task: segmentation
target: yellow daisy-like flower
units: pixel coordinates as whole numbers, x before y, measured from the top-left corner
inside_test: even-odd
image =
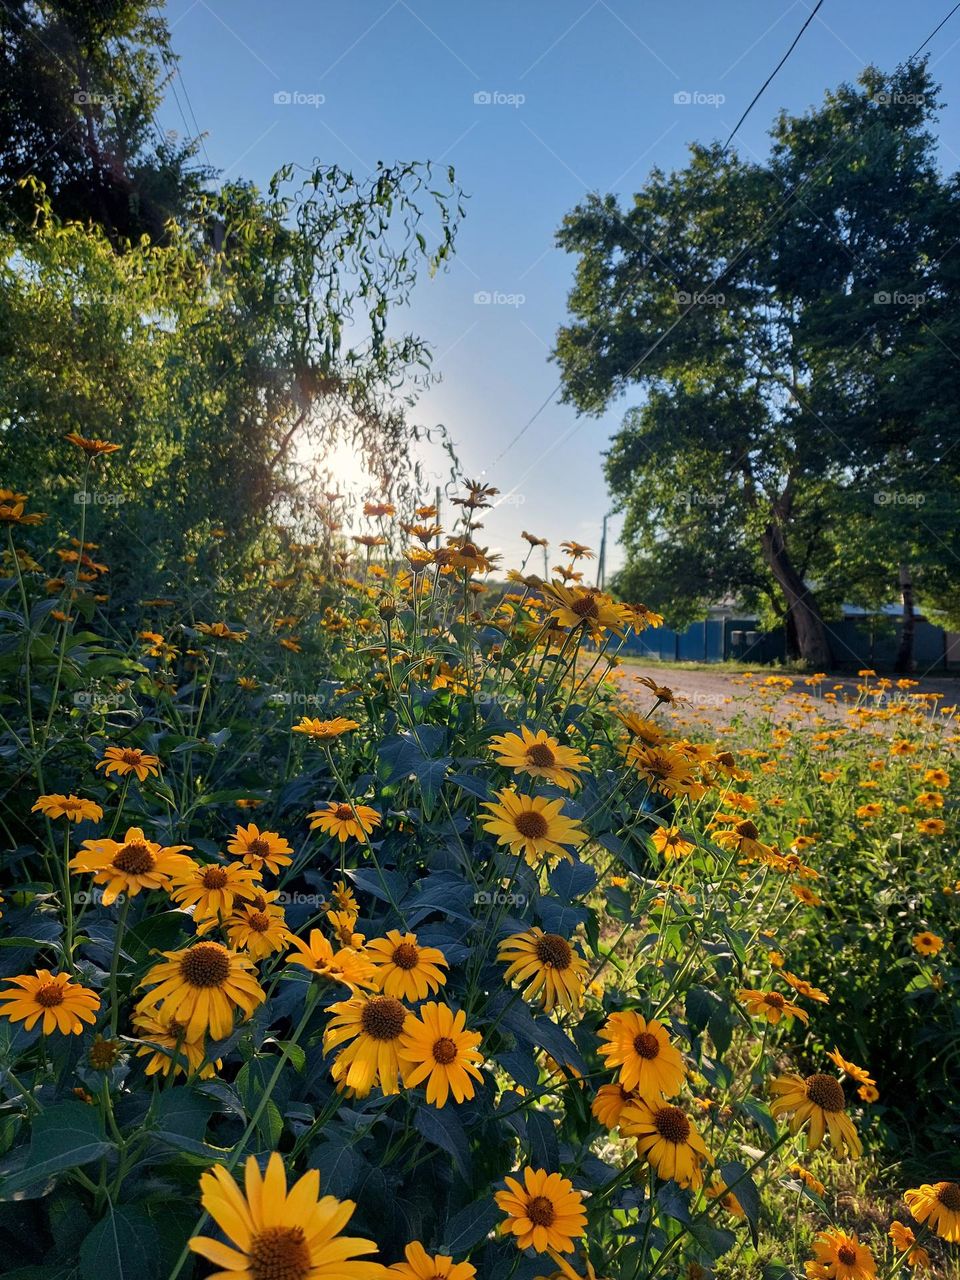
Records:
[[[342,983],[354,990],[365,989],[376,990],[378,981],[374,966],[365,954],[348,946],[336,951],[319,929],[312,929],[308,941],[292,936],[288,939],[295,949],[287,955],[287,963],[300,965],[328,980]]]
[[[196,624],[196,630],[202,634],[218,639],[228,640],[238,644],[246,639],[248,633],[240,630],[233,630],[224,621],[217,621],[213,623],[206,623],[200,622]]]
[[[923,835],[943,835],[946,830],[946,824],[944,820],[937,818],[925,818],[917,821],[916,826],[917,831]]]
[[[371,807],[359,804],[328,802],[324,808],[309,813],[311,830],[318,829],[329,835],[335,835],[341,844],[352,838],[366,842],[367,838],[382,821],[380,814]]]
[[[826,1056],[843,1072],[852,1079],[864,1085],[875,1085],[876,1082],[865,1069],[844,1058],[836,1047],[832,1052],[828,1052]]]
[[[338,910],[327,910],[326,918],[335,936],[342,946],[349,947],[358,950],[364,946],[365,936],[356,930],[357,917],[354,912]]]
[[[816,1270],[807,1269],[809,1276],[824,1280],[876,1280],[876,1266],[872,1252],[867,1246],[860,1243],[856,1234],[850,1234],[837,1230],[827,1230],[820,1233],[813,1242],[813,1250]]]
[[[437,948],[420,946],[415,934],[391,930],[385,937],[372,940],[366,945],[365,952],[375,967],[378,987],[387,995],[413,1002],[425,999],[429,993],[438,991],[446,982],[446,975],[441,971],[448,967],[444,954]]]
[[[187,1039],[196,1040],[208,1032],[216,1040],[223,1039],[233,1031],[236,1009],[249,1017],[266,996],[252,972],[252,961],[212,941],[202,941],[181,950],[162,952],[166,959],[154,965],[138,985],[153,988],[141,1003],[145,1009],[157,1009],[160,1020],[173,1019],[185,1026]]]
[[[376,1083],[385,1095],[399,1093],[398,1081],[401,1071],[398,1053],[409,1012],[398,999],[381,994],[369,996],[358,994],[348,1000],[331,1005],[330,1010],[334,1016],[324,1033],[323,1046],[326,1053],[342,1045],[346,1045],[337,1056],[331,1070],[334,1080],[352,1090],[359,1097],[367,1097]]]
[[[718,1175],[705,1188],[705,1196],[711,1200],[719,1200],[724,1208],[736,1218],[745,1218],[745,1212],[740,1202],[734,1193],[730,1191],[723,1179]]]
[[[281,868],[291,864],[294,852],[288,841],[272,831],[261,831],[257,825],[251,823],[245,827],[239,824],[227,845],[228,852],[241,857],[244,862],[261,875],[265,868],[274,874],[278,874]]]
[[[913,936],[912,945],[919,954],[927,956],[937,955],[944,948],[944,940],[940,936],[928,931],[923,931]]]
[[[390,1275],[394,1275],[401,1280],[474,1280],[476,1269],[468,1262],[455,1263],[450,1255],[428,1255],[422,1244],[418,1240],[406,1245],[405,1252],[406,1262],[394,1263],[384,1275],[384,1280]]]
[[[781,971],[781,975],[788,984],[802,996],[820,1003],[829,1003],[829,997],[825,992],[790,972],[785,969]]]
[[[698,1189],[703,1183],[702,1161],[710,1162],[711,1158],[701,1137],[683,1110],[663,1100],[650,1102],[642,1098],[626,1107],[620,1122],[622,1135],[637,1139],[637,1154],[649,1162],[658,1176],[665,1181],[672,1179],[680,1186]]]
[[[622,637],[629,622],[629,612],[624,606],[616,604],[610,597],[593,588],[567,587],[557,582],[544,585],[544,591],[555,600],[556,604],[549,616],[557,619],[559,625],[573,629],[582,627],[594,637],[608,631]]]
[[[337,717],[326,720],[316,718],[302,717],[298,725],[293,726],[293,732],[305,734],[315,741],[322,742],[331,742],[345,733],[360,728],[359,723],[346,717]]]
[[[523,1250],[531,1247],[541,1253],[550,1248],[562,1253],[573,1252],[575,1240],[583,1237],[586,1225],[582,1194],[575,1190],[571,1182],[557,1173],[550,1173],[527,1166],[523,1171],[523,1183],[512,1177],[505,1178],[506,1189],[495,1194],[494,1199],[506,1217],[501,1229],[515,1236],[518,1249]]]
[[[262,906],[252,901],[244,901],[226,922],[224,928],[231,947],[248,952],[254,959],[259,961],[283,949],[292,937],[286,925],[282,908],[271,906],[265,902]]]
[[[634,1090],[625,1090],[622,1084],[604,1084],[598,1089],[591,1107],[592,1114],[604,1127],[611,1131],[616,1130],[619,1126],[623,1112],[629,1103],[636,1100],[639,1096]]]
[[[103,814],[102,808],[94,802],[74,795],[55,794],[41,795],[32,807],[31,812],[40,812],[52,819],[65,817],[70,821],[78,823],[85,820],[99,822]]]
[[[510,936],[499,945],[497,959],[508,966],[504,975],[505,982],[523,986],[523,996],[527,999],[538,999],[546,1012],[551,1012],[557,1005],[572,1012],[581,1005],[587,965],[568,940],[559,935],[545,933],[537,925],[527,932]]]
[[[543,729],[534,731],[524,724],[518,733],[508,733],[491,738],[489,745],[496,755],[497,763],[520,773],[543,778],[566,790],[574,790],[579,781],[576,775],[588,765],[587,757],[574,748],[563,746]]]
[[[696,783],[689,763],[681,754],[666,747],[645,744],[642,739],[637,739],[626,748],[626,760],[649,785],[652,790],[672,798],[688,792]]]
[[[421,1006],[417,1014],[408,1016],[398,1051],[406,1087],[411,1088],[426,1083],[426,1102],[439,1108],[446,1105],[451,1093],[458,1104],[475,1096],[474,1080],[483,1081],[479,1068],[483,1061],[483,1056],[478,1047],[482,1039],[481,1033],[465,1030],[466,1014],[462,1010],[455,1012],[444,1004],[429,1002]]]
[[[359,913],[359,904],[353,891],[344,880],[338,880],[334,885],[331,896],[338,910],[351,913],[355,918]]]
[[[904,1199],[917,1223],[928,1223],[931,1230],[950,1243],[960,1243],[960,1184],[954,1181],[943,1181],[933,1184],[925,1184],[905,1192]]]
[[[762,1017],[772,1025],[777,1025],[783,1019],[790,1020],[795,1016],[806,1024],[810,1021],[807,1013],[794,1003],[788,1000],[779,992],[747,989],[742,989],[737,992],[738,999],[745,1003],[749,1014],[755,1017]]]
[[[651,834],[651,840],[656,850],[667,860],[683,858],[689,855],[696,847],[694,842],[685,838],[680,828],[674,826],[666,827],[660,826]]]
[[[194,864],[173,876],[170,897],[177,905],[186,910],[193,908],[194,920],[201,922],[230,916],[243,900],[249,899],[258,887],[258,873],[250,867],[234,864],[224,866],[216,863],[201,865]]]
[[[946,771],[940,768],[932,768],[924,772],[924,782],[931,784],[941,790],[947,789],[950,784],[950,776]]]
[[[189,1248],[219,1268],[209,1280],[382,1280],[385,1271],[381,1264],[362,1260],[362,1255],[375,1253],[377,1246],[370,1240],[342,1235],[356,1207],[354,1203],[320,1195],[320,1171],[311,1168],[288,1190],[282,1157],[274,1151],[262,1176],[253,1155],[246,1160],[244,1192],[222,1164],[200,1175],[201,1203],[230,1243],[202,1235],[191,1238]]]
[[[612,1013],[598,1033],[599,1038],[606,1042],[598,1050],[609,1068],[619,1067],[619,1082],[622,1088],[650,1101],[677,1095],[682,1085],[686,1074],[681,1054],[671,1043],[666,1028],[657,1020],[648,1021],[635,1011]]]
[[[848,1155],[856,1160],[862,1153],[862,1144],[851,1121],[844,1113],[846,1101],[843,1088],[834,1076],[817,1073],[804,1078],[792,1073],[774,1079],[770,1087],[775,1099],[771,1106],[771,1114],[775,1117],[783,1114],[788,1116],[791,1131],[796,1134],[803,1128],[807,1128],[807,1150],[812,1151],[819,1147],[827,1134],[838,1156]]]
[[[930,1259],[929,1254],[925,1248],[916,1245],[916,1235],[910,1227],[898,1221],[894,1221],[891,1225],[888,1233],[894,1247],[898,1252],[907,1253],[907,1264],[912,1268],[930,1269]]]
[[[480,819],[484,830],[496,836],[498,844],[509,846],[512,852],[523,855],[530,866],[536,868],[545,859],[552,868],[562,857],[572,862],[572,857],[565,846],[578,847],[586,840],[586,833],[577,821],[563,817],[563,800],[548,800],[543,797],[522,795],[510,788],[496,792],[496,802],[485,802],[482,807],[490,811],[490,816]]]
[[[85,1024],[94,1024],[101,1000],[95,992],[71,981],[69,975],[62,973],[55,974],[44,968],[33,974],[15,976],[5,980],[11,985],[0,991],[0,1015],[14,1022],[23,1021],[28,1032],[42,1019],[41,1031],[46,1034],[56,1031],[62,1034],[81,1034]]]
[[[123,748],[116,746],[106,747],[103,759],[95,766],[98,770],[103,769],[106,775],[116,773],[119,777],[135,773],[139,781],[143,781],[149,776],[159,776],[159,757],[136,748]]]
[[[175,875],[191,872],[196,864],[182,853],[191,847],[186,845],[164,847],[146,839],[142,829],[133,827],[127,830],[122,842],[109,839],[86,840],[68,865],[75,874],[93,873],[94,884],[105,886],[102,899],[104,906],[110,906],[119,895],[135,896],[142,890],[168,889]]]
[[[66,433],[64,438],[79,448],[90,457],[94,457],[115,452],[121,449],[121,445],[94,438],[87,438],[75,432]]]
[[[199,1070],[199,1079],[213,1078],[221,1065],[220,1061],[205,1064],[205,1040],[203,1036],[193,1040],[186,1039],[186,1027],[174,1019],[162,1017],[154,1010],[139,1006],[130,1020],[140,1039],[146,1042],[137,1049],[137,1057],[148,1057],[144,1073],[149,1076],[160,1073],[166,1076],[179,1073],[192,1075]]]

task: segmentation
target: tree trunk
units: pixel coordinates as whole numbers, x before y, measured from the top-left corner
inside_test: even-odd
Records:
[[[914,596],[912,574],[909,566],[902,563],[899,567],[899,581],[903,610],[903,621],[900,642],[895,665],[896,672],[907,675],[915,669],[914,648],[916,617],[914,607]]]
[[[790,619],[795,630],[797,646],[802,659],[817,668],[829,668],[832,663],[832,655],[827,630],[815,600],[790,560],[780,526],[772,521],[766,525],[761,541],[766,563],[783,591]]]

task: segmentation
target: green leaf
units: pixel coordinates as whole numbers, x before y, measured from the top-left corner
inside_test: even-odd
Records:
[[[425,1139],[451,1156],[458,1170],[466,1182],[470,1177],[470,1151],[468,1139],[461,1123],[451,1108],[436,1109],[430,1106],[419,1106],[414,1119],[414,1127]]]
[[[752,1177],[743,1163],[738,1160],[720,1165],[719,1172],[726,1186],[730,1188],[744,1210],[749,1226],[755,1248],[758,1243],[758,1231],[761,1208],[760,1194]]]
[[[111,1205],[105,1218],[101,1220],[85,1238],[79,1252],[80,1269],[83,1280],[154,1280],[158,1273],[157,1263],[159,1242],[154,1226],[146,1213],[135,1205],[124,1205],[116,1207]]]
[[[17,1190],[30,1186],[54,1174],[68,1169],[80,1167],[113,1151],[114,1144],[106,1140],[102,1118],[96,1108],[80,1102],[66,1102],[48,1108],[34,1120],[25,1166],[0,1184],[0,1195],[7,1197]]]
[[[498,1207],[490,1196],[473,1203],[457,1213],[448,1221],[444,1234],[444,1243],[439,1247],[442,1253],[456,1256],[467,1252],[488,1236],[500,1220],[502,1216]]]

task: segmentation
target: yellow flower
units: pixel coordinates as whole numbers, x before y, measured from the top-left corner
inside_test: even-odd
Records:
[[[608,1068],[619,1067],[619,1082],[623,1089],[637,1093],[639,1097],[651,1101],[676,1095],[682,1086],[686,1074],[681,1054],[671,1043],[666,1029],[659,1021],[646,1019],[634,1011],[612,1013],[598,1033],[599,1038],[606,1042],[598,1049]]]
[[[71,793],[70,795],[52,794],[40,796],[32,808],[32,812],[41,812],[49,818],[65,817],[70,821],[78,823],[85,820],[96,822],[101,820],[103,812],[102,808],[92,801],[81,798]]]
[[[526,999],[539,999],[545,1011],[550,1012],[558,1005],[572,1012],[579,1007],[583,998],[583,983],[587,968],[586,963],[566,939],[558,935],[545,933],[537,925],[527,932],[511,936],[499,944],[497,960],[509,964],[503,977],[506,982],[514,981],[519,985],[525,984],[523,994]]]
[[[183,909],[193,908],[194,920],[199,923],[209,920],[226,919],[239,905],[242,900],[250,898],[257,888],[257,872],[250,867],[234,864],[224,866],[216,863],[202,865],[192,864],[172,876],[171,899]]]
[[[94,438],[86,438],[75,432],[66,433],[64,438],[79,448],[90,457],[110,454],[121,449],[121,445]]]
[[[474,1080],[483,1081],[479,1068],[484,1058],[478,1048],[482,1038],[481,1033],[465,1030],[466,1014],[462,1010],[455,1012],[444,1004],[429,1002],[422,1005],[416,1015],[411,1014],[406,1020],[398,1051],[406,1087],[413,1088],[426,1082],[426,1101],[439,1108],[445,1105],[451,1093],[457,1103],[472,1099],[475,1093]]]
[[[367,1097],[376,1083],[385,1095],[399,1093],[398,1081],[401,1071],[398,1053],[409,1012],[401,1002],[393,997],[380,994],[369,996],[358,994],[349,999],[329,1006],[333,1016],[324,1033],[323,1042],[324,1053],[345,1044],[335,1059],[331,1071],[334,1081],[354,1091],[357,1097]]]
[[[288,841],[272,831],[260,831],[257,825],[251,823],[245,827],[239,824],[227,845],[228,853],[241,856],[243,861],[260,875],[266,867],[272,874],[279,874],[280,868],[292,863],[293,851]]]
[[[512,1177],[505,1178],[506,1189],[495,1194],[494,1199],[506,1218],[501,1229],[515,1236],[518,1249],[523,1250],[531,1247],[541,1253],[550,1248],[562,1252],[572,1252],[575,1239],[583,1237],[586,1226],[582,1195],[574,1189],[571,1181],[558,1174],[527,1167],[523,1170],[523,1183]]]
[[[351,837],[366,842],[367,838],[382,821],[380,814],[373,808],[359,804],[328,802],[325,808],[311,812],[307,816],[311,819],[310,828],[322,830],[326,834],[336,836],[342,845]]]
[[[663,1100],[648,1101],[642,1098],[626,1107],[621,1119],[621,1131],[624,1136],[636,1138],[638,1155],[647,1160],[660,1178],[666,1181],[672,1179],[681,1187],[698,1188],[703,1184],[702,1161],[711,1159],[703,1140],[683,1110]]]
[[[94,991],[73,982],[66,973],[54,974],[45,968],[32,975],[19,975],[5,980],[12,985],[0,991],[0,1001],[6,1006],[0,1009],[0,1015],[14,1022],[23,1021],[27,1031],[31,1030],[42,1017],[42,1033],[80,1034],[85,1030],[83,1023],[94,1024],[101,1000]]]
[[[865,1069],[847,1060],[840,1053],[836,1047],[832,1052],[828,1052],[826,1056],[843,1072],[852,1079],[862,1084],[874,1086],[876,1082]]]
[[[860,1243],[856,1234],[850,1234],[837,1230],[828,1230],[820,1233],[813,1242],[814,1258],[819,1269],[814,1275],[832,1280],[874,1280],[876,1273],[875,1261],[871,1249]]]
[[[245,1195],[226,1168],[219,1164],[200,1176],[201,1204],[230,1243],[202,1235],[191,1238],[189,1248],[219,1267],[213,1279],[226,1280],[382,1280],[384,1268],[378,1263],[359,1260],[363,1254],[376,1253],[376,1245],[369,1240],[341,1235],[355,1210],[355,1203],[320,1195],[320,1173],[311,1168],[288,1190],[282,1157],[274,1151],[262,1176],[253,1155],[245,1163]]]
[[[683,834],[680,828],[675,826],[666,827],[660,826],[651,834],[651,840],[655,848],[666,860],[677,859],[688,856],[696,847],[693,841],[688,840]]]
[[[390,1275],[395,1275],[400,1280],[474,1280],[476,1269],[468,1262],[454,1263],[451,1255],[428,1255],[422,1244],[417,1240],[407,1245],[405,1249],[406,1262],[394,1263],[384,1275],[384,1280]]]
[[[193,1074],[199,1070],[201,1080],[212,1078],[221,1065],[220,1061],[205,1064],[205,1040],[203,1036],[193,1040],[186,1040],[186,1027],[172,1018],[160,1016],[157,1011],[139,1005],[130,1020],[140,1039],[145,1042],[137,1050],[137,1057],[149,1057],[144,1074],[149,1075],[160,1073],[166,1076],[174,1073]]]
[[[950,784],[950,776],[946,771],[940,768],[933,768],[928,770],[924,774],[924,781],[936,787],[940,790],[944,790],[948,788]]]
[[[552,868],[562,857],[572,862],[572,857],[565,846],[578,847],[586,838],[586,833],[578,822],[562,815],[563,800],[548,800],[539,796],[521,795],[511,788],[496,792],[496,802],[485,802],[482,807],[490,811],[489,816],[481,818],[481,824],[486,831],[496,836],[498,844],[509,846],[512,852],[523,855],[528,864],[536,869],[544,858]]]
[[[862,1155],[862,1145],[852,1123],[844,1113],[846,1100],[842,1086],[836,1078],[830,1075],[819,1073],[804,1078],[791,1073],[780,1077],[772,1082],[770,1091],[777,1096],[771,1106],[771,1114],[775,1117],[785,1113],[789,1118],[791,1131],[796,1134],[803,1128],[807,1128],[807,1150],[812,1151],[818,1148],[827,1134],[838,1156],[848,1155],[855,1159]]]
[[[106,747],[103,759],[95,767],[104,770],[106,775],[114,772],[120,777],[134,772],[140,782],[144,781],[149,776],[157,776],[159,772],[159,758],[155,755],[148,753],[136,748],[123,748],[116,746]]]
[[[94,884],[105,886],[102,901],[105,906],[110,906],[119,895],[135,896],[142,890],[168,889],[175,875],[191,872],[196,866],[190,858],[183,856],[183,851],[191,847],[186,845],[163,847],[146,839],[142,829],[133,827],[127,830],[122,843],[109,839],[86,840],[68,865],[75,874],[93,873]]]
[[[365,936],[356,931],[357,916],[355,912],[346,911],[328,910],[326,914],[326,918],[338,940],[344,946],[359,949],[364,945]]]
[[[678,795],[689,793],[696,784],[689,762],[681,755],[667,747],[647,746],[639,739],[630,744],[626,751],[626,762],[638,772],[649,784],[652,790],[672,798]]]
[[[202,634],[210,636],[214,638],[228,640],[238,644],[247,638],[247,633],[243,631],[234,631],[225,623],[220,620],[211,624],[201,622],[196,624],[196,630]]]
[[[200,941],[182,950],[163,952],[165,960],[153,965],[139,985],[153,988],[141,1003],[144,1010],[157,1010],[160,1020],[174,1019],[185,1026],[187,1039],[196,1040],[208,1032],[216,1040],[223,1039],[233,1031],[236,1008],[248,1018],[265,998],[265,994],[251,971],[253,967],[251,960],[212,941]]]
[[[519,734],[509,733],[493,737],[488,745],[496,754],[497,763],[533,777],[541,777],[566,790],[573,790],[578,784],[577,774],[587,766],[587,757],[577,750],[562,745],[541,728],[535,732],[523,724]]]
[[[360,727],[357,721],[343,717],[337,717],[327,720],[316,718],[302,717],[300,723],[293,727],[293,732],[305,734],[315,741],[322,742],[330,742],[347,732],[354,730]]]
[[[739,999],[745,1003],[751,1016],[765,1018],[768,1023],[775,1026],[783,1019],[790,1020],[795,1016],[806,1024],[809,1020],[808,1015],[796,1004],[789,1001],[778,992],[746,989],[740,989],[737,994]]]
[[[795,1163],[789,1166],[789,1172],[822,1199],[825,1194],[825,1186],[799,1164]]]
[[[429,993],[438,991],[446,982],[446,975],[441,971],[448,966],[442,951],[436,948],[420,946],[414,933],[401,934],[398,930],[390,930],[385,938],[374,939],[366,945],[365,952],[374,966],[378,987],[387,995],[413,1002],[425,999]]]
[[[910,1227],[898,1221],[894,1221],[889,1228],[889,1236],[895,1249],[899,1252],[907,1253],[907,1263],[910,1267],[928,1269],[930,1265],[930,1257],[926,1249],[916,1246],[916,1235]]]
[[[291,936],[285,922],[282,908],[270,905],[260,893],[261,902],[249,901],[242,902],[226,922],[224,928],[229,942],[234,949],[247,951],[255,960],[261,960],[281,950],[287,943]]]
[[[723,1179],[719,1175],[705,1188],[705,1196],[711,1200],[719,1200],[724,1208],[733,1216],[739,1218],[745,1218],[745,1213],[743,1207],[734,1193],[730,1191]]]
[[[287,955],[287,963],[301,965],[319,976],[335,982],[339,982],[355,991],[362,988],[377,990],[377,976],[373,965],[365,954],[348,946],[334,952],[333,946],[318,929],[311,929],[308,942],[293,935],[288,939],[295,949]]]
[[[619,1127],[621,1117],[626,1106],[638,1096],[635,1091],[625,1090],[621,1083],[603,1085],[598,1089],[591,1107],[592,1114],[604,1127],[611,1131]]]
[[[931,1230],[948,1242],[960,1244],[960,1184],[952,1181],[943,1181],[933,1184],[925,1184],[905,1192],[904,1199],[915,1219],[920,1223],[928,1223]]]
[[[805,980],[786,970],[782,970],[781,976],[788,984],[802,996],[820,1003],[829,1003],[828,995]]]
[[[939,936],[927,930],[913,935],[912,944],[915,950],[921,955],[936,955],[944,948],[944,940]]]
[[[629,614],[625,607],[617,604],[608,596],[593,588],[569,588],[557,582],[544,585],[544,591],[557,602],[549,616],[556,619],[560,625],[573,629],[581,627],[595,638],[607,630],[622,637],[629,622]]]
[[[946,824],[944,820],[937,818],[925,818],[917,820],[916,828],[922,835],[941,835],[945,833],[946,829]]]

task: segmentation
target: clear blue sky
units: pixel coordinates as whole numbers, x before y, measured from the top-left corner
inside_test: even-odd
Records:
[[[423,283],[404,323],[431,341],[443,382],[423,398],[413,415],[422,423],[448,425],[468,474],[516,491],[513,501],[489,514],[483,538],[515,565],[522,555],[521,527],[557,542],[570,536],[598,547],[601,519],[609,504],[602,475],[602,454],[633,394],[596,420],[553,403],[502,458],[497,457],[558,385],[557,368],[547,361],[572,279],[573,259],[554,248],[553,236],[564,214],[590,190],[630,196],[651,169],[683,166],[689,141],[725,138],[810,13],[813,0],[473,0],[168,0],[166,11],[185,87],[214,166],[262,185],[283,162],[334,161],[362,174],[379,160],[430,159],[453,164],[470,199],[455,261],[446,274]],[[951,0],[828,0],[737,136],[736,146],[748,157],[766,153],[768,126],[779,107],[800,112],[871,62],[888,71],[911,54],[952,7]],[[960,12],[930,45],[931,65],[948,98],[940,129],[944,168],[960,168],[960,103],[950,103],[960,57]],[[183,134],[185,125],[170,94],[160,123]],[[274,102],[277,94],[324,96],[322,105]],[[685,91],[714,99],[678,105],[674,95]],[[499,295],[500,301],[477,303],[476,294]]]

